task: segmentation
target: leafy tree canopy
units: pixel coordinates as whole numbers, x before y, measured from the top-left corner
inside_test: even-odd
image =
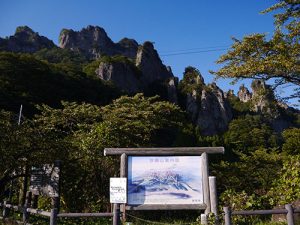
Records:
[[[24,106],[24,114],[32,116],[36,111],[35,104],[46,104],[55,107],[60,107],[61,100],[70,101],[87,102],[100,105],[109,103],[111,100],[119,96],[119,91],[111,85],[103,82],[99,79],[88,76],[79,69],[73,64],[52,64],[39,60],[32,56],[27,54],[19,54],[0,52],[0,107],[7,110],[17,112],[22,103]]]
[[[217,64],[224,64],[222,68],[217,71],[211,71],[211,73],[223,78],[234,78],[234,82],[240,79],[249,78],[275,81],[274,88],[286,84],[292,84],[296,87],[293,94],[290,95],[289,98],[300,98],[300,65],[299,61],[300,43],[299,44],[300,36],[300,4],[299,0],[281,0],[281,1],[268,9],[264,11],[264,13],[276,10],[280,10],[280,13],[274,15],[276,28],[273,36],[269,39],[267,39],[266,34],[253,34],[245,37],[241,40],[233,38],[234,42],[229,51],[218,59]]]

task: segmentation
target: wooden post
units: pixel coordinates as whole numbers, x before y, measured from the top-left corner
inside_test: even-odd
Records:
[[[7,206],[5,205],[10,203],[8,201],[4,201],[3,206],[3,210],[2,214],[3,218],[5,218],[9,216],[9,213],[10,209],[6,207]]]
[[[55,160],[54,163],[54,169],[55,169],[57,174],[56,175],[58,176],[58,180],[55,182],[58,182],[58,184],[56,184],[55,188],[57,188],[56,193],[57,191],[57,195],[54,197],[52,197],[52,207],[53,209],[57,209],[57,213],[59,213],[60,209],[60,183],[59,181],[61,173],[61,160]]]
[[[35,208],[34,209],[38,208],[38,201],[39,195],[37,195],[33,194],[32,203],[32,204],[31,208]]]
[[[200,225],[207,225],[208,223],[207,219],[207,215],[205,214],[201,214],[200,219],[201,219],[200,223],[202,224]]]
[[[58,211],[55,207],[54,209],[51,209],[50,221],[50,225],[56,225],[57,223],[57,217]]]
[[[292,206],[291,204],[287,204],[286,203],[285,208],[288,212],[287,213],[287,221],[288,225],[294,225],[293,210]]]
[[[114,204],[113,217],[113,225],[118,225],[122,224],[120,222],[120,209],[119,204],[114,203],[116,204]]]
[[[223,208],[225,215],[224,214],[225,225],[231,225],[231,211],[229,207],[225,207]]]
[[[52,200],[52,207],[53,209],[57,209],[59,213],[60,203],[60,198],[58,197],[53,197]]]
[[[127,156],[124,152],[121,156],[120,165],[120,175],[121,179],[123,177],[127,177]],[[126,220],[126,204],[123,204],[121,205],[122,219],[123,224]]]
[[[208,161],[208,157],[206,152],[202,153],[202,165],[203,175],[203,186],[204,202],[206,205],[205,214],[207,215],[211,212],[210,197],[209,184],[209,180],[208,175],[209,177]]]
[[[26,223],[27,222],[29,217],[29,213],[27,212],[27,208],[30,208],[31,204],[32,194],[32,192],[28,191],[26,194],[26,198],[25,203],[23,209],[23,221],[25,225]]]
[[[211,211],[214,215],[217,222],[218,218],[218,213],[217,208],[218,210],[217,194],[216,181],[216,177],[214,176],[209,176],[209,183],[210,195]]]
[[[25,175],[23,179],[23,183],[22,188],[23,188],[21,198],[21,205],[23,206],[25,203],[27,195],[27,189],[28,181],[29,171],[27,163],[27,162],[26,160],[26,164],[24,169]]]
[[[9,202],[12,202],[13,188],[14,184],[13,186],[14,182],[15,181],[11,180],[9,190],[9,198],[8,196]]]

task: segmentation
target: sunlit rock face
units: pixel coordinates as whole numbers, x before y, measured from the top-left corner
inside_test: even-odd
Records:
[[[138,47],[138,43],[132,39],[124,38],[117,43],[114,43],[108,36],[104,29],[98,26],[88,26],[80,31],[74,31],[71,29],[63,29],[60,34],[59,39],[59,46],[64,49],[68,49],[79,52],[86,56],[89,59],[96,59],[104,55],[112,56],[115,55],[122,55],[131,58],[135,58]]]

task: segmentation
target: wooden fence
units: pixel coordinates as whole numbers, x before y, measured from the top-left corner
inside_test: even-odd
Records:
[[[113,219],[113,225],[120,225],[120,210],[118,207],[114,207],[114,212],[112,213],[58,213],[58,209],[55,208],[50,211],[51,212],[38,209],[29,208],[18,206],[13,205],[6,202],[5,201],[2,205],[0,202],[0,207],[3,207],[3,211],[2,214],[3,218],[5,218],[9,216],[9,214],[10,210],[19,211],[23,213],[23,217],[22,220],[25,225],[29,218],[30,213],[31,214],[32,214],[44,216],[49,218],[50,220],[49,224],[52,225],[56,225],[57,223],[58,218],[81,218],[102,217],[112,217]]]
[[[223,208],[224,212],[224,217],[225,225],[232,225],[232,221],[231,219],[232,215],[265,215],[282,214],[286,214],[286,217],[288,225],[294,225],[294,213],[300,213],[300,208],[295,208],[294,210],[291,204],[286,204],[284,209],[263,210],[259,210],[239,211],[230,211],[232,210],[228,207],[225,207]]]

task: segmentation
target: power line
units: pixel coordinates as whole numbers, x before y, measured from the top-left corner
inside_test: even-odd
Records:
[[[218,46],[202,47],[192,48],[186,49],[176,50],[166,51],[162,51],[161,54],[167,54],[171,53],[184,52],[194,50],[206,50],[204,49],[208,50],[217,48],[227,48],[231,46],[232,45],[220,45]]]
[[[222,48],[218,49],[212,49],[206,50],[196,51],[192,51],[182,52],[176,53],[164,54],[160,55],[161,57],[168,56],[182,55],[193,54],[201,53],[210,52],[221,51],[228,50],[228,48]]]

